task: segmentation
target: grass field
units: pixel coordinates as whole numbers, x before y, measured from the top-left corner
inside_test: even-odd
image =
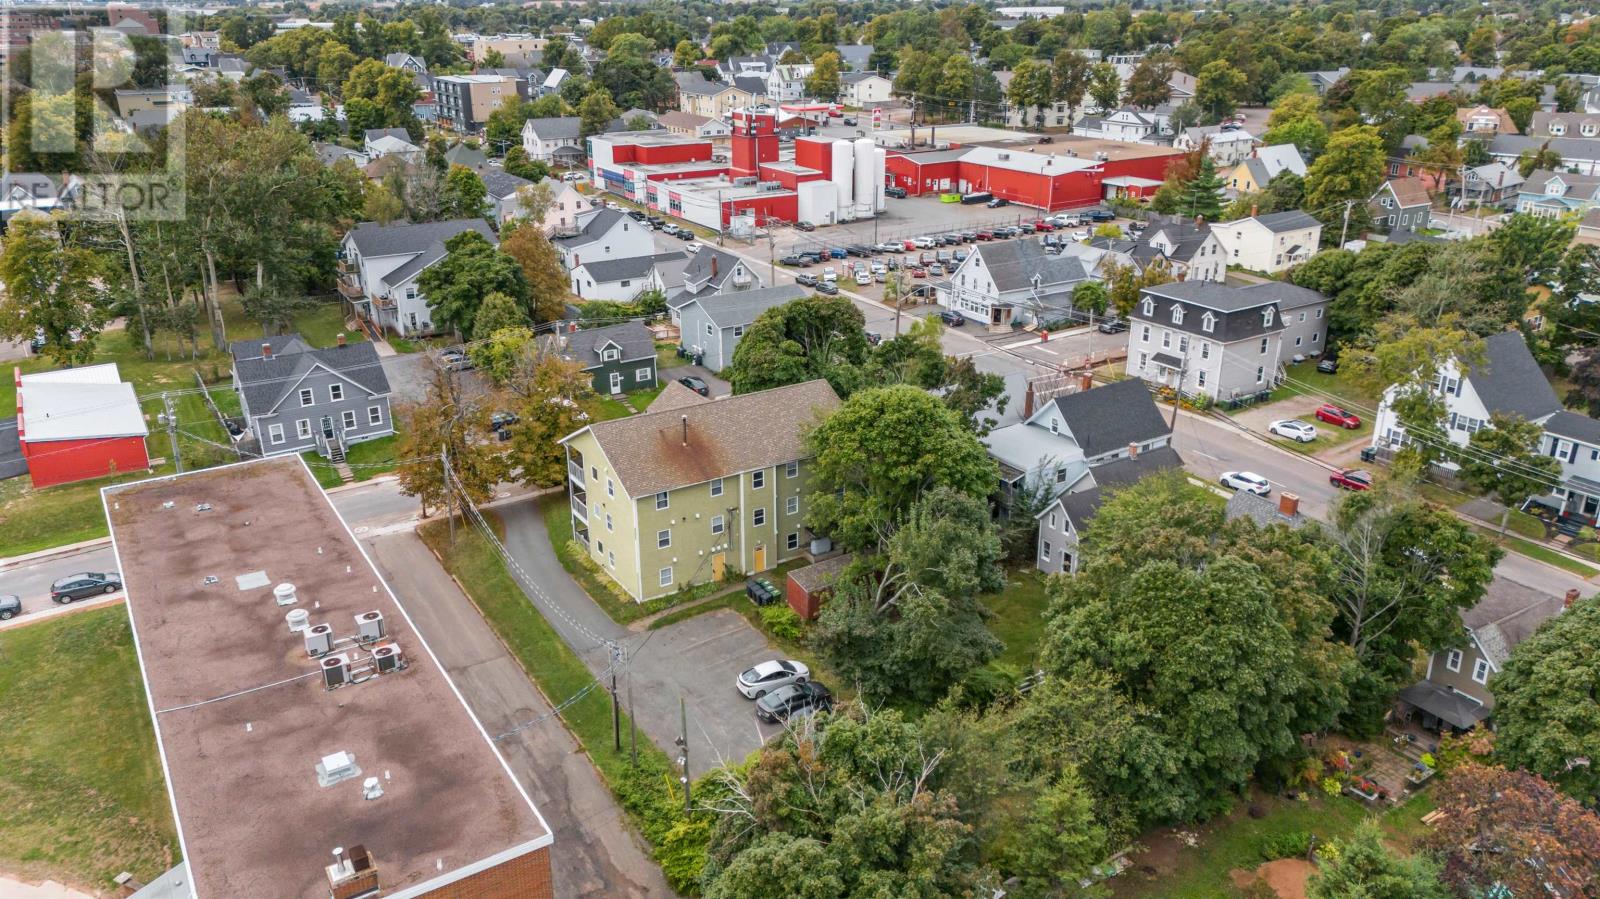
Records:
[[[120,604],[0,632],[0,724],[5,756],[0,777],[0,869],[27,877],[49,877],[106,891],[113,890],[112,878],[124,869],[147,882],[178,861],[178,845],[125,610]]]
[[[601,420],[608,420],[625,417],[633,414],[618,400],[602,395],[597,398],[594,403],[598,413],[596,417]],[[644,412],[659,394],[663,388],[659,386],[626,393],[627,398],[637,412]]]
[[[1180,849],[1170,872],[1151,877],[1138,872],[1143,862],[1138,854],[1132,857],[1134,869],[1107,882],[1116,897],[1162,897],[1166,899],[1219,899],[1244,895],[1234,886],[1229,873],[1235,869],[1253,869],[1265,861],[1259,849],[1266,837],[1297,831],[1313,833],[1320,843],[1348,836],[1361,821],[1373,814],[1356,799],[1315,795],[1305,802],[1268,797],[1253,800],[1268,812],[1259,819],[1249,817],[1243,804],[1225,817],[1189,829],[1199,834],[1198,846]],[[1411,848],[1423,828],[1418,819],[1433,808],[1430,793],[1424,792],[1377,816],[1388,840],[1402,850]]]
[[[1354,383],[1347,373],[1323,374],[1316,370],[1317,360],[1309,360],[1303,363],[1287,365],[1285,371],[1290,380],[1273,392],[1275,398],[1297,395],[1308,395],[1341,405],[1366,419],[1371,418],[1376,409],[1378,398]]]
[[[101,487],[111,484],[143,479],[153,475],[172,473],[173,468],[169,462],[152,473],[141,471],[117,476],[35,490],[26,476],[0,481],[0,558],[36,552],[53,547],[106,537],[109,533],[99,492]]]
[[[1010,575],[1006,589],[997,595],[982,597],[982,603],[992,614],[987,623],[989,628],[1005,645],[1005,650],[995,662],[1024,675],[1037,667],[1037,648],[1043,633],[1044,614],[1050,600],[1046,592],[1046,575],[1030,568],[1014,572]]]
[[[607,577],[597,573],[585,564],[586,558],[580,549],[574,547],[571,534],[571,516],[569,502],[564,493],[541,500],[540,510],[550,541],[562,566],[580,587],[615,621],[623,624],[643,618],[674,606],[710,595],[718,589],[717,584],[704,584],[639,604]]]

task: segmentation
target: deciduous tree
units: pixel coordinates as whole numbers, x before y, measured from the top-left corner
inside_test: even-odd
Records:
[[[1310,166],[1305,179],[1305,200],[1308,211],[1322,220],[1335,236],[1339,233],[1346,204],[1352,203],[1364,209],[1364,204],[1382,181],[1386,154],[1383,142],[1376,129],[1366,125],[1356,125],[1338,131],[1329,138],[1326,151]]]
[[[1212,121],[1219,120],[1233,113],[1248,84],[1247,76],[1224,59],[1216,59],[1202,67],[1196,77],[1195,102]]]
[[[32,212],[15,215],[9,222],[3,248],[0,252],[0,280],[6,288],[0,299],[0,336],[13,340],[29,340],[41,331],[45,339],[44,353],[58,365],[73,365],[89,361],[93,357],[96,338],[106,318],[105,304],[95,284],[98,273],[96,261],[91,251],[64,242],[54,220]]]
[[[508,295],[526,310],[528,287],[526,279],[516,260],[498,250],[476,231],[465,231],[445,241],[446,256],[434,265],[425,269],[419,279],[419,284],[426,298],[434,325],[468,335],[473,334],[476,315],[485,298],[491,293],[498,292]]]
[[[1557,895],[1584,896],[1600,892],[1600,816],[1563,794],[1533,773],[1470,763],[1456,767],[1435,788],[1436,809],[1441,813],[1424,843],[1444,857],[1443,881],[1461,896],[1493,895],[1500,891],[1513,896]]]
[[[1425,855],[1400,856],[1385,845],[1382,831],[1372,819],[1360,823],[1351,837],[1335,842],[1335,851],[1326,853],[1324,862],[1310,878],[1306,892],[1308,899],[1352,899],[1356,897],[1382,897],[1386,899],[1448,899],[1450,894],[1441,883],[1439,865]]]
[[[511,385],[512,394],[520,398],[518,407],[519,421],[511,427],[512,438],[509,463],[522,483],[539,487],[555,486],[565,482],[567,468],[565,448],[557,441],[584,426],[594,396],[590,375],[582,370],[580,364],[546,353],[526,352],[519,357],[520,363]],[[524,346],[531,351],[531,343]]]
[[[506,475],[505,463],[497,445],[480,440],[487,431],[490,413],[485,404],[466,396],[454,374],[435,366],[425,402],[405,407],[399,412],[404,423],[397,452],[402,462],[395,468],[403,494],[419,498],[424,518],[433,510],[458,507],[464,495],[474,503],[486,502]],[[446,459],[450,476],[446,476]]]
[[[446,214],[453,218],[479,218],[485,214],[487,191],[481,178],[470,168],[460,165],[452,165],[445,177],[444,186],[446,205]]]
[[[735,393],[748,393],[824,377],[842,397],[849,394],[858,386],[861,367],[868,355],[863,313],[847,297],[812,295],[763,312],[746,331],[725,374]]]
[[[1495,698],[1496,755],[1510,764],[1533,772],[1556,783],[1579,800],[1592,804],[1600,792],[1600,703],[1593,686],[1600,681],[1600,655],[1592,650],[1600,639],[1600,601],[1586,598],[1540,628],[1535,634],[1518,644],[1501,671],[1492,680]]]
[[[1504,507],[1500,523],[1501,534],[1505,533],[1511,511],[1520,507],[1530,496],[1552,492],[1563,482],[1561,462],[1540,451],[1544,435],[1543,427],[1513,414],[1492,413],[1489,427],[1481,428],[1470,436],[1467,449],[1459,453],[1460,474],[1465,481],[1484,494],[1493,496]]]

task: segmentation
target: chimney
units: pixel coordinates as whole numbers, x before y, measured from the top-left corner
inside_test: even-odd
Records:
[[[717,278],[719,269],[719,261],[717,256],[714,253],[711,257],[711,276],[714,281]]]
[[[1252,204],[1251,211],[1251,218],[1256,218],[1258,215],[1258,204]]]
[[[1092,371],[1087,370],[1078,373],[1078,387],[1080,391],[1087,391],[1091,389],[1093,385],[1093,376]]]
[[[272,347],[270,342],[263,342],[261,346],[261,354],[263,359],[268,359],[272,358]]]
[[[1289,492],[1282,492],[1279,497],[1278,510],[1281,515],[1287,518],[1294,518],[1298,513],[1298,508],[1299,498],[1297,494]]]
[[[341,332],[336,335],[337,345],[340,349],[347,345],[346,333]]]
[[[682,445],[687,448],[688,442],[688,416],[685,414],[681,416],[682,438]]]
[[[1128,446],[1128,459],[1136,459],[1139,452],[1139,448],[1138,444],[1134,442],[1130,442]]]
[[[1573,588],[1566,591],[1563,605],[1564,609],[1570,609],[1580,598],[1580,594],[1577,588]]]

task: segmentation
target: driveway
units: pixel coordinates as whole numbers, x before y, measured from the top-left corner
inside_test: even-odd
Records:
[[[21,450],[16,418],[0,418],[0,480],[21,476],[27,472],[27,466]]]
[[[731,384],[703,366],[690,364],[662,370],[659,375],[664,383],[669,383],[686,376],[698,377],[705,382],[710,391],[710,395],[714,398],[731,395],[732,391]]]
[[[496,508],[505,526],[507,550],[538,589],[530,599],[562,637],[597,675],[610,664],[610,649],[601,642],[608,640],[625,645],[630,656],[629,669],[635,679],[634,716],[643,732],[668,754],[674,754],[674,740],[681,736],[680,696],[687,710],[692,773],[703,773],[717,758],[737,762],[761,745],[765,734],[757,728],[751,703],[735,691],[734,682],[740,671],[774,656],[764,637],[737,614],[727,610],[700,615],[657,630],[635,633],[616,623],[570,578],[555,556],[536,501],[513,502]]]
[[[380,361],[391,388],[391,399],[394,405],[427,401],[429,387],[432,382],[434,362],[429,352],[416,352],[382,357]],[[486,393],[488,389],[482,377],[474,371],[458,372],[468,396]]]

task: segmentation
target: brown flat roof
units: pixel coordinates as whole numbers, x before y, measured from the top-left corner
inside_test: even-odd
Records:
[[[1029,151],[1044,154],[1068,155],[1069,150],[1080,158],[1094,160],[1097,152],[1105,152],[1110,160],[1120,160],[1159,157],[1174,157],[1184,155],[1183,151],[1167,146],[1070,135],[1055,135],[1049,144],[1032,143],[1024,146],[1011,145],[1007,149],[1018,151]]]
[[[383,895],[396,898],[449,881],[551,843],[548,826],[303,462],[292,455],[107,488],[103,493],[183,851],[199,898],[328,897],[333,848],[364,846],[375,860]],[[324,688],[320,661],[307,655],[304,634],[289,631],[286,612],[309,612],[309,624],[329,623],[336,639],[355,636],[355,615],[374,610],[383,614],[386,636],[403,651],[406,669],[331,690]],[[327,755],[351,753],[360,775],[323,787],[316,766]],[[273,587],[286,581],[295,587],[297,603],[278,606]],[[379,777],[383,796],[364,800],[363,780]]]

